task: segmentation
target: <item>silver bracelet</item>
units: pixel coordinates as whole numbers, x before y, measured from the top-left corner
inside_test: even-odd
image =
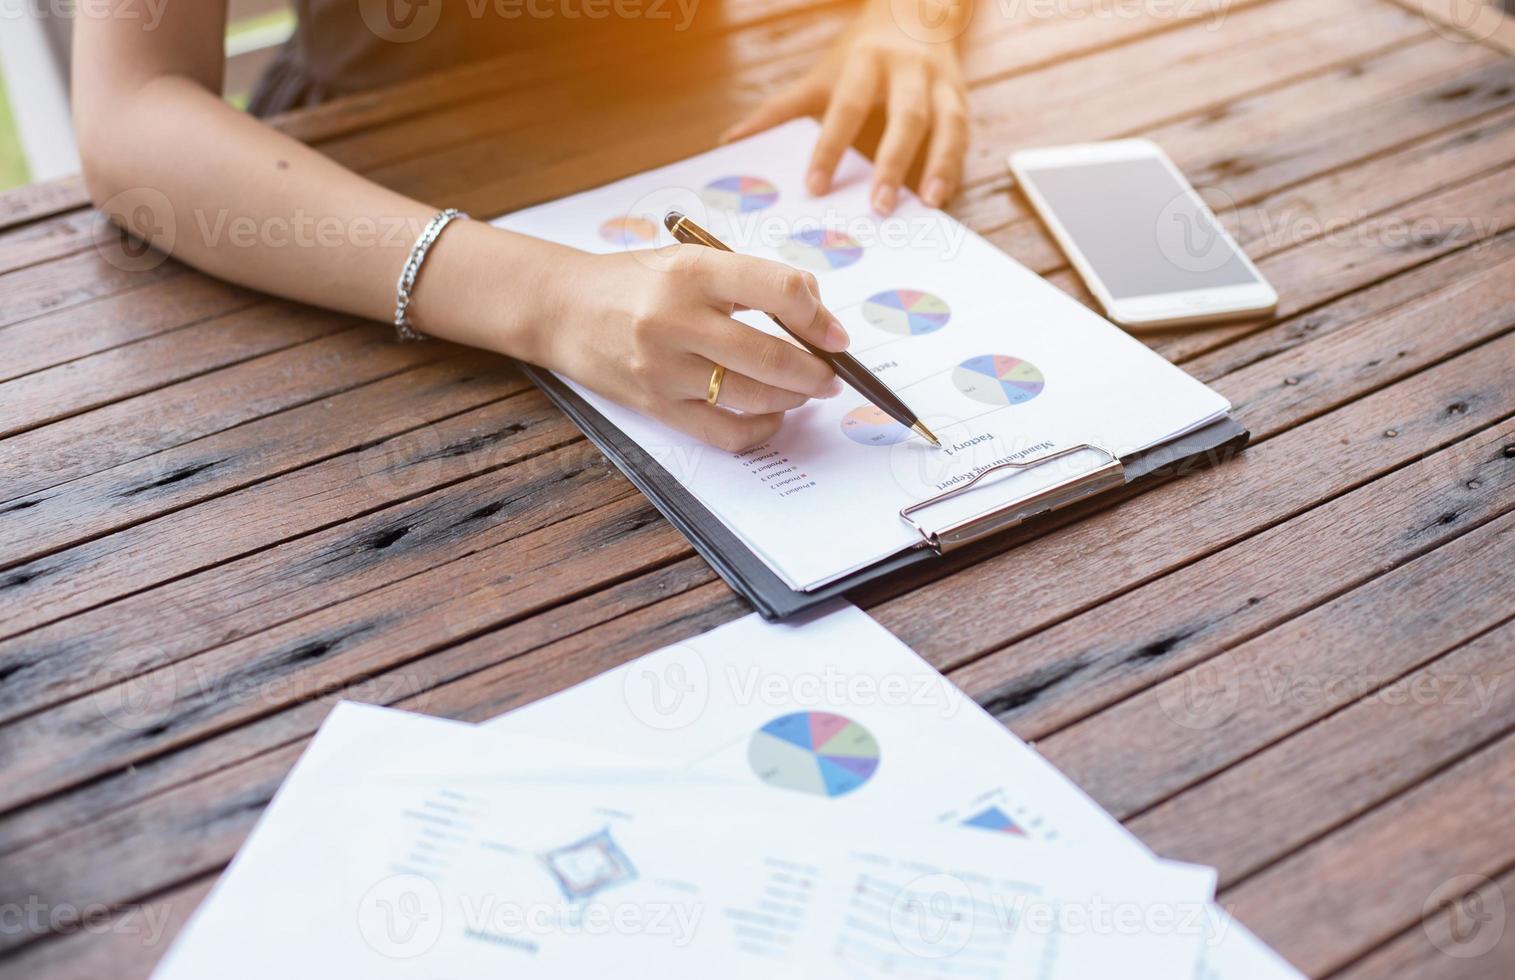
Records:
[[[403,341],[417,341],[427,339],[425,335],[414,329],[409,322],[407,314],[416,280],[429,250],[445,228],[455,218],[469,218],[457,209],[449,208],[438,213],[423,230],[411,250],[397,284],[397,303],[394,316],[394,324],[398,338]]]

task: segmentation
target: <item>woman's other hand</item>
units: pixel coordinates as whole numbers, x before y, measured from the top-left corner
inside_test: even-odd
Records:
[[[809,165],[806,187],[816,196],[829,191],[837,165],[875,107],[884,106],[887,120],[878,149],[869,201],[878,213],[893,212],[906,172],[923,152],[925,158],[920,185],[922,198],[931,206],[944,206],[958,189],[969,140],[966,95],[955,42],[963,29],[968,8],[964,0],[932,0],[892,3],[888,0],[871,0],[848,31],[812,71],[723,134],[723,140],[739,139],[804,114],[822,115],[822,130]]]

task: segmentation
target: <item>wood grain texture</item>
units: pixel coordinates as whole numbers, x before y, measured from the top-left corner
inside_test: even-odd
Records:
[[[1456,43],[1416,11],[1382,0],[1244,0],[1225,9],[1099,17],[1095,3],[1073,0],[1063,18],[1033,16],[1026,5],[981,4],[965,52],[977,142],[956,215],[1079,300],[1093,302],[1004,175],[1003,154],[1019,146],[1140,134],[1159,140],[1213,200],[1285,298],[1274,319],[1147,338],[1232,400],[1255,441],[1239,459],[1043,525],[853,597],[1166,854],[1216,864],[1239,917],[1312,975],[1504,977],[1515,943],[1464,958],[1456,900],[1515,901],[1509,820],[1515,705],[1508,683],[1515,573],[1515,231],[1515,63],[1486,44]],[[76,180],[0,195],[0,846],[0,900],[110,906],[114,928],[0,934],[0,977],[145,976],[243,838],[333,702],[345,696],[468,720],[489,718],[747,611],[683,540],[505,361],[440,345],[394,346],[380,329],[217,284],[170,261],[138,273],[113,265]],[[707,86],[678,86],[658,67],[615,88],[571,47],[528,52],[286,117],[278,125],[396,188],[485,214],[564,193],[701,150],[724,124],[810,64],[846,14],[842,6],[754,0],[701,20],[684,44],[711,72]]]

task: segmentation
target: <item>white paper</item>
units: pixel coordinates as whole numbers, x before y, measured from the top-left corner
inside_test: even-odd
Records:
[[[906,192],[895,216],[877,217],[866,202],[870,162],[849,150],[829,195],[815,199],[804,191],[804,172],[818,129],[806,118],[673,165],[498,219],[502,227],[600,253],[672,244],[660,221],[668,209],[681,210],[738,251],[799,265],[817,273],[825,302],[852,336],[851,352],[899,394],[944,442],[940,451],[886,417],[853,391],[791,412],[781,432],[769,443],[737,455],[714,450],[574,384],[575,390],[665,467],[794,589],[812,589],[920,543],[920,536],[900,520],[899,509],[962,484],[991,464],[1035,459],[1086,443],[1123,457],[1217,419],[1230,408],[1227,401],[954,221]],[[952,508],[972,513],[1064,481],[1097,463],[1092,455],[1016,473],[922,518],[931,527],[945,526]],[[846,235],[857,248],[808,248],[806,235]],[[738,317],[773,334],[779,332],[758,312]],[[742,178],[759,182],[743,191],[726,185]]]
[[[786,807],[821,822],[850,825],[881,813],[920,825],[955,827],[1000,839],[1023,837],[1072,845],[1069,867],[1151,861],[1151,851],[1057,770],[881,626],[855,607],[841,603],[805,619],[771,625],[755,614],[666,648],[486,723],[484,727],[513,734],[549,734],[590,747],[610,747],[700,775],[717,777],[782,794]],[[866,728],[878,745],[878,764],[865,780],[836,794],[806,788],[775,759],[754,750],[763,727],[800,711],[839,716]],[[1207,975],[1215,980],[1266,980],[1300,976],[1219,909],[1211,907],[1212,943],[1207,952]]]
[[[1063,850],[1027,841],[989,843],[966,835],[901,833],[886,814],[848,826],[820,825],[785,807],[753,808],[750,788],[632,768],[619,757],[382,709],[343,704],[335,710],[227,872],[158,970],[159,980],[285,976],[442,977],[838,977],[886,974],[919,978],[1022,977],[1075,980],[1092,976],[1171,977],[1194,970],[1203,936],[1195,925],[1213,889],[1213,871],[1180,864],[1070,867]]]

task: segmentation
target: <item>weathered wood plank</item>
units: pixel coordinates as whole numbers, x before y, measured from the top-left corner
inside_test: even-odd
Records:
[[[132,289],[137,289],[184,274],[184,267],[170,259],[143,271],[132,271],[112,265],[97,250],[91,249],[64,258],[0,275],[0,295],[7,297],[4,306],[0,306],[0,329],[34,317],[83,304]]]
[[[1453,576],[1420,574],[1420,570],[1445,568],[1433,559],[1361,587],[1173,676],[1039,741],[1041,750],[1117,816],[1130,816],[1321,718],[1334,707],[1328,702],[1274,696],[1279,687],[1314,670],[1333,675],[1352,673],[1377,687],[1415,668],[1452,646],[1498,624],[1510,614],[1508,595],[1515,591],[1515,562],[1506,558],[1481,561]],[[1459,523],[1467,506],[1475,523],[1510,507],[1515,460],[1503,457],[1504,446],[1515,444],[1515,427],[1508,423],[1426,462],[1434,473],[1451,459],[1457,465],[1436,482],[1444,497],[1405,516],[1423,518],[1439,504],[1446,510],[1428,525]],[[1474,539],[1496,549],[1510,544],[1513,525],[1503,521]],[[1108,748],[1112,730],[1140,749],[1111,764]],[[1490,507],[1466,483],[1496,484],[1500,492]],[[1393,525],[1400,535],[1414,539],[1429,529],[1397,519]],[[1107,759],[1098,760],[1092,744],[1102,738]],[[1361,534],[1343,520],[1341,533],[1352,538]],[[1407,481],[1383,481],[1388,494]],[[1414,603],[1416,595],[1430,599],[1425,607]],[[1145,753],[1164,754],[1159,762]]]
[[[1467,451],[1456,445],[1435,465],[1417,464],[1139,588],[1131,589],[1090,610],[1032,634],[952,672],[953,680],[1029,738],[1039,738],[1329,598],[1339,588],[1408,559],[1500,510],[1508,501],[1505,484],[1496,478],[1466,486],[1476,477],[1447,462]],[[1397,348],[1399,337],[1389,334],[1382,345],[1363,345],[1345,361],[1361,365]],[[1456,521],[1440,523],[1453,500],[1467,504]],[[1108,625],[1112,620],[1126,623],[1119,636],[1111,636]],[[1318,392],[1329,390],[1330,377],[1315,377]],[[1334,541],[1341,547],[1321,550],[1314,542]],[[1458,403],[1451,390],[1441,409]],[[1424,332],[1425,337],[1448,335],[1444,329]],[[1334,466],[1327,453],[1317,468]],[[1411,315],[1400,322],[1413,327],[1419,319]],[[1298,407],[1307,415],[1311,397]],[[1433,345],[1431,359],[1445,355]],[[1465,356],[1481,357],[1480,348]]]
[[[1451,288],[1458,299],[1467,280],[1486,278],[1490,272],[1515,264],[1515,236],[1508,232],[1472,247],[1437,258],[1300,315],[1249,334],[1209,352],[1181,361],[1186,372],[1207,381],[1242,369],[1293,349],[1311,337],[1320,337],[1371,318],[1398,318],[1400,307],[1426,308],[1427,297]],[[1481,306],[1470,314],[1482,317],[1489,309]],[[1161,348],[1166,355],[1171,348],[1165,343]],[[1479,326],[1495,325],[1481,319]]]
[[[1343,657],[1337,649],[1311,638],[1318,662],[1270,665],[1269,701],[1316,701],[1333,714],[1129,821],[1129,827],[1162,855],[1219,867],[1226,887],[1382,803],[1515,726],[1515,666],[1507,655],[1515,646],[1515,626],[1508,623],[1385,685],[1391,670],[1371,657]],[[1507,516],[1428,554],[1332,604],[1329,614],[1360,618],[1369,607],[1392,614],[1398,601],[1429,603],[1446,597],[1443,583],[1457,580],[1483,563],[1479,557],[1501,560],[1495,548],[1515,541],[1515,517]],[[1425,618],[1400,616],[1406,632],[1391,638],[1395,647],[1425,640],[1427,655],[1468,628],[1461,622],[1449,629]],[[1180,715],[1203,734],[1207,712]],[[1268,641],[1277,652],[1290,636],[1280,635]],[[1210,689],[1223,704],[1230,697],[1224,690]]]
[[[655,609],[655,629],[676,634],[723,613],[728,620],[748,611],[698,558],[685,558],[514,621],[508,631],[487,634],[404,664],[402,668],[357,678],[343,687],[250,722],[174,754],[111,773],[74,793],[8,814],[0,824],[0,854],[36,845],[61,831],[119,812],[169,790],[198,793],[194,776],[224,766],[230,759],[244,760],[285,744],[309,738],[334,702],[343,697],[371,703],[397,704],[409,710],[459,717],[475,705],[470,678],[486,666],[497,665],[551,645],[560,653],[570,642],[605,651],[608,636],[617,636],[625,657],[638,632],[621,626],[641,609]],[[448,628],[480,633],[489,621],[489,611],[461,606]],[[587,640],[571,641],[575,634],[613,624]],[[123,865],[123,880],[143,881],[129,865]],[[224,854],[208,857],[207,869],[226,858]],[[691,591],[701,592],[693,604],[688,597]],[[707,598],[720,592],[721,602]]]
[[[351,327],[353,321],[287,303],[265,303],[175,331],[47,368],[0,384],[0,399],[8,408],[0,420],[0,439],[265,355],[301,346]]]
[[[1233,913],[1309,975],[1324,976],[1418,922],[1427,900],[1435,900],[1449,879],[1466,874],[1501,874],[1515,862],[1515,736],[1507,736],[1371,813],[1225,893],[1222,900]]]
[[[121,980],[145,980],[215,882],[211,876],[174,889],[148,901],[118,910],[97,920],[92,930],[77,929],[52,941],[35,943],[19,954],[0,961],[0,977],[47,978],[51,980],[99,980],[102,976]]]
[[[1160,143],[1199,188],[1219,186],[1240,203],[1250,203],[1268,192],[1300,182],[1455,125],[1464,124],[1509,103],[1513,65],[1478,49],[1449,45],[1434,37],[1426,37],[1371,55],[1353,63],[1242,96],[1201,113],[1158,126],[1133,129],[1111,128],[1103,137],[1140,135]],[[992,232],[1017,221],[1032,221],[1034,215],[1008,176],[968,189],[953,211],[976,227]]]
[[[12,437],[0,443],[0,504],[168,448],[425,363],[440,356],[438,345],[399,345],[378,325],[363,324],[290,350],[271,354]]]
[[[236,595],[245,603],[263,582],[263,599],[322,581],[318,602],[341,596],[334,577],[342,572],[400,576],[407,562],[429,558],[442,561],[490,543],[492,535],[515,525],[522,509],[532,506],[542,522],[570,498],[588,508],[620,498],[626,484],[539,391],[527,390],[429,425],[369,448],[360,458],[337,457],[9,569],[4,580],[10,607],[0,613],[0,633],[13,637],[119,598],[123,583],[133,592],[263,551],[279,542],[300,539],[290,550],[229,567],[196,586]],[[48,633],[19,640],[21,661],[35,664],[58,649]],[[602,496],[575,494],[575,483],[587,479]],[[286,596],[280,614],[292,614],[300,603]],[[290,566],[306,569],[311,579],[291,573]],[[115,609],[96,616],[104,621],[122,612]],[[556,479],[561,501],[549,494]],[[248,577],[252,567],[264,568],[261,576]],[[69,657],[83,653],[69,644]]]
[[[0,331],[0,348],[5,356],[0,361],[0,382],[220,316],[224,316],[263,300],[256,294],[198,275],[184,275],[35,317]]]
[[[88,202],[88,196],[81,177],[70,176],[50,181],[33,183],[22,187],[0,192],[0,230],[85,206]]]
[[[1515,975],[1515,931],[1507,927],[1511,896],[1515,894],[1515,870],[1493,875],[1456,880],[1432,901],[1437,910],[1401,932],[1398,936],[1333,976],[1346,980],[1386,980],[1409,977],[1419,980],[1504,980]]]
[[[70,211],[26,224],[0,235],[0,273],[6,273],[44,262],[62,258],[92,247],[98,218],[93,211]]]
[[[1252,447],[1236,461],[1159,489],[1050,538],[1031,542],[1010,555],[993,557],[942,582],[927,585],[878,609],[875,616],[941,668],[955,667],[983,653],[985,641],[996,647],[1091,606],[1134,584],[1188,562],[1174,555],[1175,547],[1191,561],[1385,472],[1375,465],[1385,451],[1400,455],[1403,444],[1392,440],[1406,434],[1424,435],[1450,421],[1457,432],[1414,452],[1445,444],[1478,427],[1460,428],[1467,415],[1448,412],[1445,391],[1425,386],[1447,372],[1431,371]],[[1480,426],[1499,418],[1499,407],[1512,393],[1507,382],[1486,373]],[[1264,416],[1242,416],[1244,422],[1264,436],[1278,423]],[[1238,399],[1237,375],[1216,382],[1221,393]],[[976,609],[970,617],[959,607],[963,596],[971,596]],[[1334,447],[1327,467],[1316,461],[1325,444]],[[1081,557],[1100,555],[1099,567],[1089,569]],[[1271,384],[1287,392],[1286,375],[1279,375]],[[995,603],[988,596],[1015,596],[1015,602]],[[1261,381],[1261,365],[1251,376]]]
[[[418,449],[427,445],[442,448],[432,423],[526,390],[530,383],[508,365],[486,354],[465,354],[421,366],[137,459],[0,506],[0,566],[12,565],[253,484],[351,451],[371,457],[394,449],[387,440],[403,436]],[[388,481],[400,492],[416,492],[423,488],[416,480],[394,471]],[[373,470],[360,456],[354,465]]]
[[[1499,235],[1515,224],[1512,209],[1515,193],[1503,190],[1501,185],[1511,185],[1510,171],[1500,171],[1401,205],[1333,236],[1317,238],[1303,246],[1266,257],[1257,264],[1267,278],[1282,289],[1278,317],[1293,316],[1329,300],[1388,279],[1425,262]],[[1182,358],[1211,350],[1258,330],[1255,324],[1236,324],[1211,328],[1188,338],[1175,338],[1163,346],[1164,352]]]
[[[381,574],[392,583],[320,608],[310,615],[204,653],[185,665],[170,664],[133,682],[164,697],[146,713],[108,692],[68,702],[9,724],[9,744],[39,746],[36,734],[49,731],[55,748],[88,746],[86,757],[34,752],[6,754],[7,783],[0,791],[0,807],[8,808],[119,767],[113,757],[147,758],[343,684],[352,677],[396,666],[459,636],[447,620],[461,602],[501,619],[517,618],[688,553],[687,543],[623,480],[624,497],[592,514],[586,508],[605,499],[604,479],[621,479],[598,470],[597,454],[582,449],[583,475],[566,477],[557,463],[527,483],[519,475],[497,500],[459,493],[420,505],[426,509],[389,518],[376,534],[364,526],[342,527],[318,559],[379,564],[369,556],[384,550]],[[464,548],[470,525],[491,522],[511,548],[492,548],[396,581],[406,562],[427,567],[431,548]],[[279,682],[252,703],[223,694],[277,678]],[[132,734],[115,738],[124,725]],[[418,613],[431,609],[436,621]]]

